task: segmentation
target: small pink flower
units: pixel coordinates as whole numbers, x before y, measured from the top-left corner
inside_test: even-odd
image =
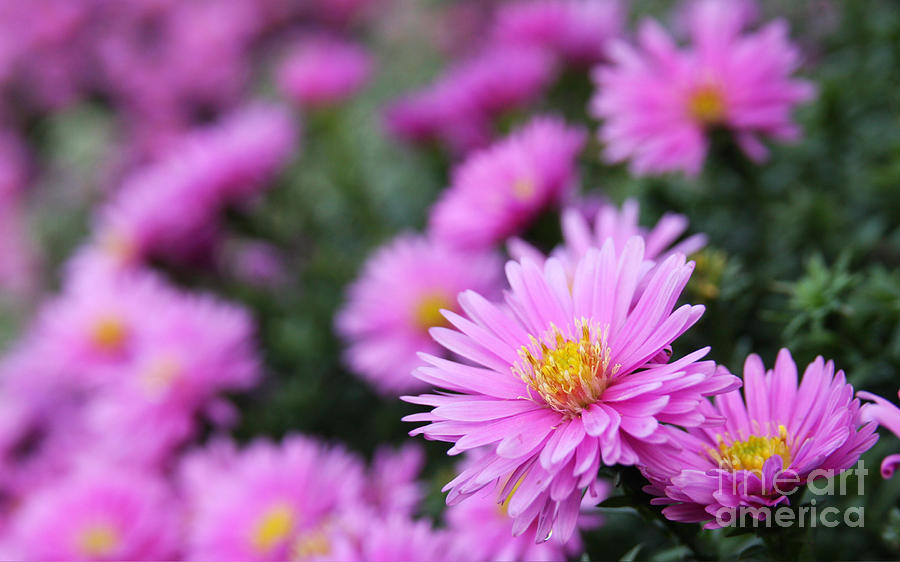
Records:
[[[362,47],[335,37],[316,36],[304,40],[294,48],[280,67],[278,73],[278,82],[283,93],[288,97],[302,106],[313,107],[339,104],[358,92],[368,81],[372,72],[373,61],[370,56]]]
[[[387,108],[386,123],[389,130],[398,137],[411,142],[439,142],[448,145],[454,152],[463,153],[483,146],[491,139],[493,119],[508,111],[527,106],[540,96],[555,74],[551,58],[540,49],[517,47],[497,47],[484,50],[476,56],[452,66],[431,85],[402,98]]]
[[[610,41],[622,35],[625,21],[625,12],[620,0],[522,0],[502,5],[496,17],[493,39],[498,44],[538,47],[553,53],[569,64],[588,66],[604,61]]]
[[[525,230],[540,213],[565,201],[575,191],[576,159],[584,145],[585,135],[581,129],[567,126],[562,120],[550,117],[537,117],[505,139],[484,150],[474,153],[454,169],[452,183],[433,207],[429,219],[429,231],[438,239],[449,245],[469,249],[483,249]]]
[[[112,560],[175,559],[180,550],[181,507],[166,483],[155,475],[103,465],[83,469],[31,495],[17,511],[11,526],[12,547],[15,552],[4,554],[3,558],[55,560]]]
[[[189,558],[211,560],[279,560],[312,558],[316,554],[327,557],[332,545],[323,542],[333,520],[345,509],[353,509],[362,492],[363,477],[361,460],[341,448],[328,446],[306,437],[294,435],[286,437],[280,444],[258,439],[241,452],[227,442],[218,442],[208,449],[195,452],[185,458],[181,473],[182,488],[192,517],[190,521],[187,554]]]
[[[716,397],[714,405],[704,401],[700,409],[707,417],[724,419],[724,425],[670,431],[671,439],[680,446],[677,452],[646,449],[640,459],[642,472],[652,482],[644,490],[657,497],[651,503],[666,506],[662,513],[672,521],[705,522],[708,529],[731,524],[740,506],[760,508],[790,503],[790,494],[817,470],[841,472],[853,466],[861,455],[877,441],[874,423],[864,423],[860,414],[860,405],[842,371],[835,373],[833,363],[818,358],[808,366],[799,385],[796,366],[789,352],[784,348],[779,354],[774,369],[767,372],[759,356],[750,355],[745,362],[743,394],[736,390]]]
[[[763,160],[768,152],[759,137],[790,141],[801,134],[791,118],[792,108],[813,97],[813,87],[808,82],[792,78],[801,57],[787,37],[787,24],[777,20],[754,32],[743,32],[747,17],[747,9],[733,9],[732,3],[715,0],[696,0],[687,12],[691,45],[680,49],[657,23],[648,20],[640,26],[637,47],[618,42],[611,50],[612,65],[599,68],[595,75],[598,89],[591,106],[594,115],[603,120],[599,135],[605,146],[605,158],[611,162],[629,161],[632,172],[640,175],[678,170],[694,176],[701,170],[709,145],[708,132],[714,128],[724,128],[733,132],[739,145],[754,160]]]
[[[383,394],[396,396],[400,393],[424,388],[423,384],[412,376],[412,370],[422,364],[417,354],[421,352],[441,354],[440,348],[429,338],[428,331],[431,327],[446,324],[441,309],[453,310],[456,295],[465,290],[472,289],[489,294],[497,293],[501,266],[496,256],[455,250],[424,237],[403,235],[379,249],[369,258],[359,278],[349,287],[347,302],[335,318],[335,327],[348,344],[345,358],[350,367]]]

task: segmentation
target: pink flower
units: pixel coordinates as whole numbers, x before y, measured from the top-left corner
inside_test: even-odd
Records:
[[[99,248],[125,263],[139,262],[149,256],[178,257],[189,256],[203,250],[215,238],[219,214],[227,204],[242,203],[265,188],[286,162],[294,149],[296,132],[292,118],[281,108],[274,106],[252,106],[233,114],[215,125],[185,136],[163,159],[136,172],[128,179],[101,213],[96,235],[96,243]]]
[[[555,74],[551,58],[540,49],[515,47],[498,47],[488,49],[468,60],[458,63],[450,68],[428,87],[406,96],[388,108],[386,114],[387,128],[397,136],[410,142],[443,142],[456,152],[463,153],[484,145],[491,137],[491,120],[505,112],[526,106],[538,99]]]
[[[444,313],[456,330],[436,327],[430,331],[437,341],[463,358],[464,363],[423,355],[429,366],[418,369],[416,376],[447,391],[404,399],[435,408],[429,412],[411,415],[405,420],[431,422],[410,433],[454,443],[450,455],[487,445],[493,450],[446,486],[450,506],[488,486],[494,485],[500,498],[509,498],[508,512],[515,520],[513,534],[522,534],[537,520],[537,537],[543,538],[552,530],[565,542],[574,530],[584,489],[596,489],[596,473],[600,465],[636,464],[643,449],[658,449],[668,441],[660,422],[695,427],[709,421],[697,408],[706,396],[730,390],[739,383],[736,378],[716,368],[712,361],[699,362],[709,349],[702,349],[669,363],[670,344],[699,319],[704,307],[687,305],[672,310],[694,267],[678,254],[667,259],[652,272],[641,294],[636,292],[644,256],[643,240],[634,236],[620,253],[609,239],[600,250],[592,248],[578,264],[571,286],[561,261],[550,257],[543,269],[531,261],[507,264],[509,287],[504,308],[469,290],[458,297],[465,316]]]
[[[389,395],[426,388],[410,374],[414,368],[422,364],[416,355],[421,352],[441,355],[440,347],[427,335],[430,327],[446,324],[441,309],[455,309],[454,300],[459,292],[470,289],[489,294],[497,293],[501,262],[494,255],[462,252],[420,236],[403,235],[377,250],[368,260],[359,278],[348,289],[347,302],[335,317],[335,328],[348,344],[345,356],[347,364],[382,394]]]
[[[493,38],[498,44],[538,47],[548,50],[570,64],[588,66],[600,62],[606,58],[606,52],[610,41],[622,35],[625,19],[624,8],[618,0],[523,0],[502,5],[497,14]]]
[[[470,249],[483,249],[525,230],[540,213],[560,203],[573,193],[576,173],[576,159],[586,140],[582,130],[566,126],[562,120],[549,117],[537,117],[505,139],[470,156],[453,171],[452,183],[432,209],[429,219],[429,231],[438,239],[449,245]]]
[[[173,559],[178,556],[181,522],[180,506],[164,481],[155,475],[119,469],[107,464],[83,469],[35,493],[16,511],[10,530],[14,552],[4,554],[3,558],[55,560],[110,560]]]
[[[865,421],[874,421],[879,425],[887,429],[896,435],[900,437],[900,408],[881,397],[868,392],[860,391],[857,396],[865,400],[870,400],[873,402],[863,406],[862,411],[862,416]],[[881,465],[881,473],[884,478],[891,478],[897,466],[900,465],[900,454],[893,454],[884,458]]]
[[[188,455],[184,461],[181,478],[188,507],[193,515],[189,529],[187,554],[189,558],[212,560],[281,560],[310,557],[314,552],[327,556],[329,544],[324,544],[325,552],[318,552],[329,523],[344,509],[350,509],[362,493],[362,462],[341,448],[327,446],[301,435],[287,436],[279,445],[259,439],[240,452],[227,443],[218,443],[209,449]]]
[[[316,36],[305,40],[295,47],[281,65],[278,72],[278,82],[284,95],[303,106],[312,107],[339,104],[358,92],[368,81],[371,74],[373,62],[370,56],[362,47],[334,37]]]
[[[679,253],[689,255],[703,248],[706,243],[706,236],[702,234],[693,235],[681,241],[676,242],[688,227],[688,218],[680,214],[666,213],[651,230],[646,230],[638,224],[640,212],[637,200],[629,199],[619,208],[610,204],[603,205],[596,213],[592,225],[580,210],[571,207],[563,212],[562,221],[563,244],[551,253],[562,262],[569,273],[574,273],[576,265],[589,249],[602,247],[606,240],[612,240],[617,251],[622,252],[630,237],[641,236],[645,244],[645,259],[648,263],[646,267],[652,267],[652,263],[662,262],[672,255]],[[514,238],[508,244],[510,253],[514,259],[529,258],[541,264],[544,259],[543,253],[520,239]]]
[[[705,522],[708,529],[730,524],[738,514],[738,507],[772,507],[790,502],[789,495],[809,478],[833,475],[853,466],[862,452],[868,450],[877,439],[874,423],[863,424],[859,401],[853,398],[853,387],[846,383],[843,371],[834,372],[834,364],[819,357],[808,366],[798,387],[796,366],[788,350],[782,349],[773,370],[767,371],[758,356],[750,355],[745,362],[743,395],[737,390],[717,396],[714,405],[706,401],[701,408],[708,417],[722,416],[725,425],[671,431],[671,437],[681,448],[676,452],[647,449],[641,457],[642,471],[652,484],[644,490],[657,497],[652,503],[668,506],[662,512],[672,521]]]
[[[798,65],[799,53],[787,39],[787,24],[781,20],[770,23],[758,31],[744,33],[747,9],[733,9],[732,3],[715,0],[697,0],[687,14],[692,44],[681,50],[657,23],[649,21],[642,23],[638,36],[639,49],[619,42],[611,51],[613,65],[600,68],[594,75],[599,89],[592,103],[592,113],[603,121],[599,135],[606,146],[605,155],[609,162],[629,161],[632,172],[640,175],[678,170],[694,176],[701,170],[709,145],[708,131],[721,127],[733,132],[739,145],[754,160],[763,160],[767,152],[759,137],[765,136],[780,140],[790,140],[799,136],[799,130],[790,118],[794,106],[813,97],[813,88],[808,82],[791,78]]]

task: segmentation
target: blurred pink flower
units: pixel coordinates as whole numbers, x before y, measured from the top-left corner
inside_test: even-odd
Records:
[[[400,138],[412,142],[439,142],[447,144],[455,152],[463,153],[481,146],[490,139],[491,120],[505,112],[524,107],[534,102],[544,91],[554,76],[555,70],[550,57],[540,49],[532,48],[495,47],[487,49],[475,56],[451,66],[428,87],[403,97],[386,109],[386,123],[389,131]]]
[[[873,421],[900,437],[900,408],[881,397],[868,392],[860,391],[856,394],[861,399],[873,401],[864,405],[861,413],[864,421]],[[900,454],[892,454],[884,458],[881,465],[881,473],[884,478],[891,478],[900,462]]]
[[[435,238],[450,246],[471,249],[486,249],[512,235],[522,233],[540,213],[563,202],[575,191],[576,159],[585,143],[585,134],[581,129],[567,126],[562,120],[550,117],[536,117],[524,126],[490,147],[471,155],[454,169],[451,184],[433,207],[429,219],[429,230]]]
[[[581,211],[575,208],[563,210],[562,221],[563,244],[552,251],[551,255],[562,262],[567,272],[572,275],[578,262],[590,248],[600,248],[608,240],[612,240],[617,251],[621,252],[630,238],[634,236],[643,237],[645,245],[645,268],[649,270],[654,263],[660,263],[676,253],[689,255],[703,248],[706,243],[706,235],[696,234],[677,242],[688,227],[688,219],[683,215],[666,212],[652,229],[648,230],[640,226],[638,221],[640,213],[639,202],[629,198],[620,208],[610,204],[604,204],[594,214],[593,224],[589,222]],[[509,253],[515,260],[529,259],[542,264],[545,258],[542,252],[521,239],[515,238],[508,242]]]
[[[289,113],[277,106],[253,105],[231,115],[215,125],[190,133],[161,160],[134,173],[102,211],[97,227],[96,242],[99,248],[126,263],[138,262],[149,256],[190,256],[205,247],[215,238],[219,214],[227,204],[239,203],[266,188],[291,156],[295,147],[296,127]]]
[[[155,475],[121,469],[107,465],[97,465],[63,478],[30,496],[15,513],[11,528],[11,551],[1,556],[10,559],[72,560],[111,560],[174,559],[179,553],[179,533],[182,523],[180,506],[164,481]]]
[[[547,50],[571,65],[589,66],[605,60],[609,42],[622,35],[625,22],[625,10],[620,0],[520,0],[503,4],[497,13],[493,37],[494,42],[505,45],[539,47]]]
[[[429,328],[447,323],[440,310],[455,310],[456,295],[462,291],[472,289],[491,296],[499,291],[500,262],[495,255],[464,252],[453,249],[422,236],[402,235],[376,251],[367,261],[359,277],[348,289],[346,303],[335,317],[335,328],[347,344],[345,359],[353,372],[361,376],[382,394],[395,396],[401,393],[424,388],[421,382],[412,376],[412,370],[421,364],[417,354],[423,352],[440,355],[440,349],[428,335]]]
[[[786,22],[777,20],[754,32],[744,32],[748,9],[732,9],[739,4],[714,0],[696,0],[686,11],[692,44],[681,50],[657,23],[645,20],[638,33],[639,48],[618,42],[611,50],[612,65],[599,68],[595,75],[598,89],[591,106],[594,115],[603,121],[598,135],[605,145],[605,158],[611,162],[630,161],[630,171],[640,175],[680,170],[689,175],[697,175],[702,168],[709,145],[708,132],[715,128],[724,128],[733,132],[739,145],[750,158],[757,161],[766,158],[767,150],[760,140],[761,135],[780,140],[796,139],[800,132],[791,119],[791,111],[797,104],[810,99],[815,91],[809,82],[791,78],[799,63],[800,54],[789,41]]]
[[[186,456],[181,470],[181,481],[188,508],[193,515],[189,525],[187,557],[195,559],[216,560],[279,560],[309,558],[316,553],[327,556],[329,544],[321,542],[330,522],[344,509],[352,509],[362,493],[363,473],[361,460],[341,448],[328,446],[306,437],[293,435],[286,437],[279,445],[259,439],[240,452],[224,442]]]
[[[366,85],[372,73],[373,62],[369,53],[361,46],[339,38],[321,35],[304,39],[293,48],[278,70],[278,81],[281,91],[286,97],[304,107],[313,107],[335,105],[345,101]]]
[[[680,255],[672,256],[655,269],[640,294],[636,290],[644,258],[643,239],[633,236],[620,253],[610,239],[599,249],[591,248],[579,262],[571,285],[561,262],[551,257],[542,268],[530,261],[507,263],[509,287],[504,306],[492,303],[470,290],[458,297],[466,316],[447,314],[453,328],[432,328],[431,335],[442,345],[455,351],[465,363],[422,355],[429,366],[417,369],[416,376],[444,391],[405,399],[434,409],[405,417],[405,421],[429,423],[410,432],[453,443],[449,455],[488,445],[493,450],[446,485],[448,506],[491,486],[500,499],[509,499],[508,514],[515,519],[513,533],[520,536],[537,520],[536,538],[542,539],[552,532],[566,542],[574,531],[584,490],[597,491],[596,473],[600,465],[635,465],[644,449],[663,449],[668,439],[661,423],[696,426],[710,421],[696,409],[707,397],[734,389],[740,382],[710,361],[699,361],[709,350],[702,349],[670,362],[669,346],[701,317],[704,307],[687,305],[672,310],[694,267]]]
[[[641,470],[651,483],[644,491],[656,497],[651,503],[666,506],[662,513],[671,520],[687,522],[705,522],[707,528],[717,528],[733,521],[739,506],[768,507],[790,503],[789,494],[817,470],[842,472],[855,464],[861,455],[877,441],[874,423],[863,424],[859,400],[853,399],[853,387],[846,383],[843,371],[834,372],[834,364],[819,357],[807,367],[798,387],[797,368],[788,350],[782,349],[773,369],[767,372],[759,356],[750,355],[745,362],[743,395],[737,390],[716,396],[715,405],[704,401],[699,410],[708,417],[724,418],[724,425],[694,428],[683,431],[669,428],[670,437],[679,447],[677,451],[647,450],[641,456]]]

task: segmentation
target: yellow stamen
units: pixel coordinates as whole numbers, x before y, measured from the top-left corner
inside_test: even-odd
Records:
[[[287,505],[280,503],[269,508],[259,520],[252,537],[253,547],[262,554],[268,554],[272,549],[286,541],[293,530],[296,517],[293,509]]]
[[[712,85],[704,85],[694,90],[690,95],[688,101],[688,112],[691,117],[703,125],[714,125],[722,122],[726,114],[726,102],[723,94],[720,89]]]
[[[525,177],[514,180],[512,187],[513,196],[521,202],[526,202],[533,198],[536,193],[536,188],[535,183],[532,179]]]
[[[783,459],[783,465],[785,469],[791,463],[791,456],[787,432],[784,425],[778,425],[778,435],[772,436],[758,436],[754,435],[742,441],[732,441],[730,445],[726,445],[726,439],[718,435],[718,450],[709,448],[709,455],[718,463],[720,468],[731,471],[746,470],[761,474],[764,463],[771,457],[777,455]]]
[[[90,337],[93,344],[102,351],[110,353],[114,353],[121,350],[124,344],[128,334],[128,330],[121,318],[114,315],[107,315],[99,318],[92,328]]]
[[[587,320],[582,320],[576,327],[576,333],[580,332],[580,337],[576,340],[567,339],[555,326],[551,326],[550,332],[543,340],[552,342],[552,347],[532,337],[530,346],[523,346],[518,353],[522,361],[512,369],[555,410],[574,416],[599,399],[608,385],[610,379],[618,371],[619,365],[611,366],[611,350],[606,343],[605,331],[596,327],[592,330]]]
[[[443,309],[452,309],[452,302],[445,294],[438,292],[433,292],[421,296],[414,310],[414,322],[421,330],[426,331],[431,327],[446,326],[448,323],[440,311]]]
[[[119,537],[113,528],[106,524],[93,524],[86,528],[81,534],[78,541],[79,549],[86,558],[99,558],[110,554],[117,546],[119,542]]]

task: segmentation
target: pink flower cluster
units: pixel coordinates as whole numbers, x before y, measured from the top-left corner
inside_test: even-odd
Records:
[[[415,143],[436,143],[448,147],[453,153],[462,154],[487,145],[494,136],[494,122],[499,116],[530,106],[541,97],[556,78],[561,64],[588,65],[604,60],[608,43],[622,33],[624,13],[618,0],[525,0],[505,4],[495,13],[490,39],[474,54],[450,67],[429,85],[394,102],[386,110],[387,129],[400,139]]]
[[[791,111],[797,104],[812,98],[814,88],[807,81],[791,78],[800,61],[799,51],[788,41],[786,22],[775,21],[754,32],[743,32],[753,11],[753,3],[743,1],[695,0],[688,5],[685,17],[691,41],[688,47],[680,48],[657,22],[644,21],[638,32],[638,47],[620,41],[611,50],[612,65],[600,67],[596,72],[597,92],[591,104],[592,113],[603,122],[598,136],[605,146],[605,157],[610,162],[630,161],[630,171],[637,175],[675,171],[696,175],[701,169],[710,145],[709,132],[717,128],[729,129],[745,153],[755,161],[763,160],[768,152],[759,137],[789,140],[799,137],[799,130],[791,118]]]

